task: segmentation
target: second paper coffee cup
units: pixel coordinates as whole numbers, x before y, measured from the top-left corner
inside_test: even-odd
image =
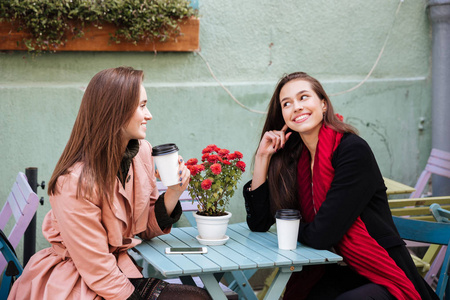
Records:
[[[276,220],[277,231],[278,243],[279,249],[288,250],[292,250],[296,249],[297,245],[298,234],[301,216],[299,211],[294,209],[281,209],[277,211],[275,216]]]
[[[178,147],[172,143],[164,144],[153,147],[152,151],[152,155],[161,178],[162,183],[166,186],[170,186],[175,185],[180,183],[179,179],[178,170],[179,166],[178,159]]]

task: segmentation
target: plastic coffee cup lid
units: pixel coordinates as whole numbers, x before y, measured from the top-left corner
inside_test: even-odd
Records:
[[[163,144],[156,146],[152,148],[152,155],[154,156],[158,156],[170,154],[178,151],[179,150],[175,143],[169,143],[167,144]]]
[[[291,209],[280,209],[276,211],[275,218],[280,219],[288,220],[292,220],[301,219],[300,211],[299,210]]]

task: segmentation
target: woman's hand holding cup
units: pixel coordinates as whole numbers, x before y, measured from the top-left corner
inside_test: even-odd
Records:
[[[179,184],[173,185],[167,188],[181,193],[186,190],[190,180],[190,171],[189,171],[184,163],[182,156],[178,156],[179,167],[178,170],[179,180]]]

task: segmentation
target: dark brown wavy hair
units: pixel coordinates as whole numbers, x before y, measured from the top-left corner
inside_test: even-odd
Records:
[[[268,183],[270,191],[271,205],[271,210],[274,214],[277,209],[284,208],[299,208],[297,177],[297,164],[304,144],[299,134],[294,132],[286,143],[283,149],[276,152],[271,159],[268,171]],[[327,108],[325,113],[323,122],[329,127],[338,132],[344,133],[348,132],[356,134],[358,133],[354,127],[339,120],[335,113],[328,96],[319,81],[303,72],[296,72],[284,76],[280,79],[276,87],[268,107],[268,113],[261,135],[261,140],[267,131],[276,130],[281,130],[285,123],[282,114],[282,110],[280,102],[280,92],[284,85],[293,80],[302,80],[310,83],[312,89],[320,99],[324,100]],[[293,131],[289,128],[286,133]]]
[[[140,88],[143,78],[143,71],[134,69],[130,67],[120,67],[103,70],[96,74],[91,80],[85,91],[69,140],[56,166],[49,183],[47,195],[58,194],[57,181],[59,177],[68,173],[69,168],[79,161],[84,165],[80,175],[77,190],[77,197],[91,197],[95,191],[101,197],[108,199],[113,191],[116,177],[124,151],[122,129],[131,118],[139,104]]]

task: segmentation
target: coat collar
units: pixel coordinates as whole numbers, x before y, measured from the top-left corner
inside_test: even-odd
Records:
[[[132,222],[137,223],[143,213],[148,212],[147,209],[150,205],[150,199],[152,192],[156,187],[155,183],[150,179],[155,177],[152,173],[153,167],[144,161],[140,155],[136,155],[133,159],[130,167],[128,173],[125,178],[125,187],[120,182],[118,177],[116,180],[116,189],[117,193],[114,198],[112,209],[117,218],[119,219],[129,226],[130,216],[127,217],[127,212],[129,212],[131,217]],[[139,233],[140,228],[139,224],[133,224],[133,227],[137,225],[136,229]]]

